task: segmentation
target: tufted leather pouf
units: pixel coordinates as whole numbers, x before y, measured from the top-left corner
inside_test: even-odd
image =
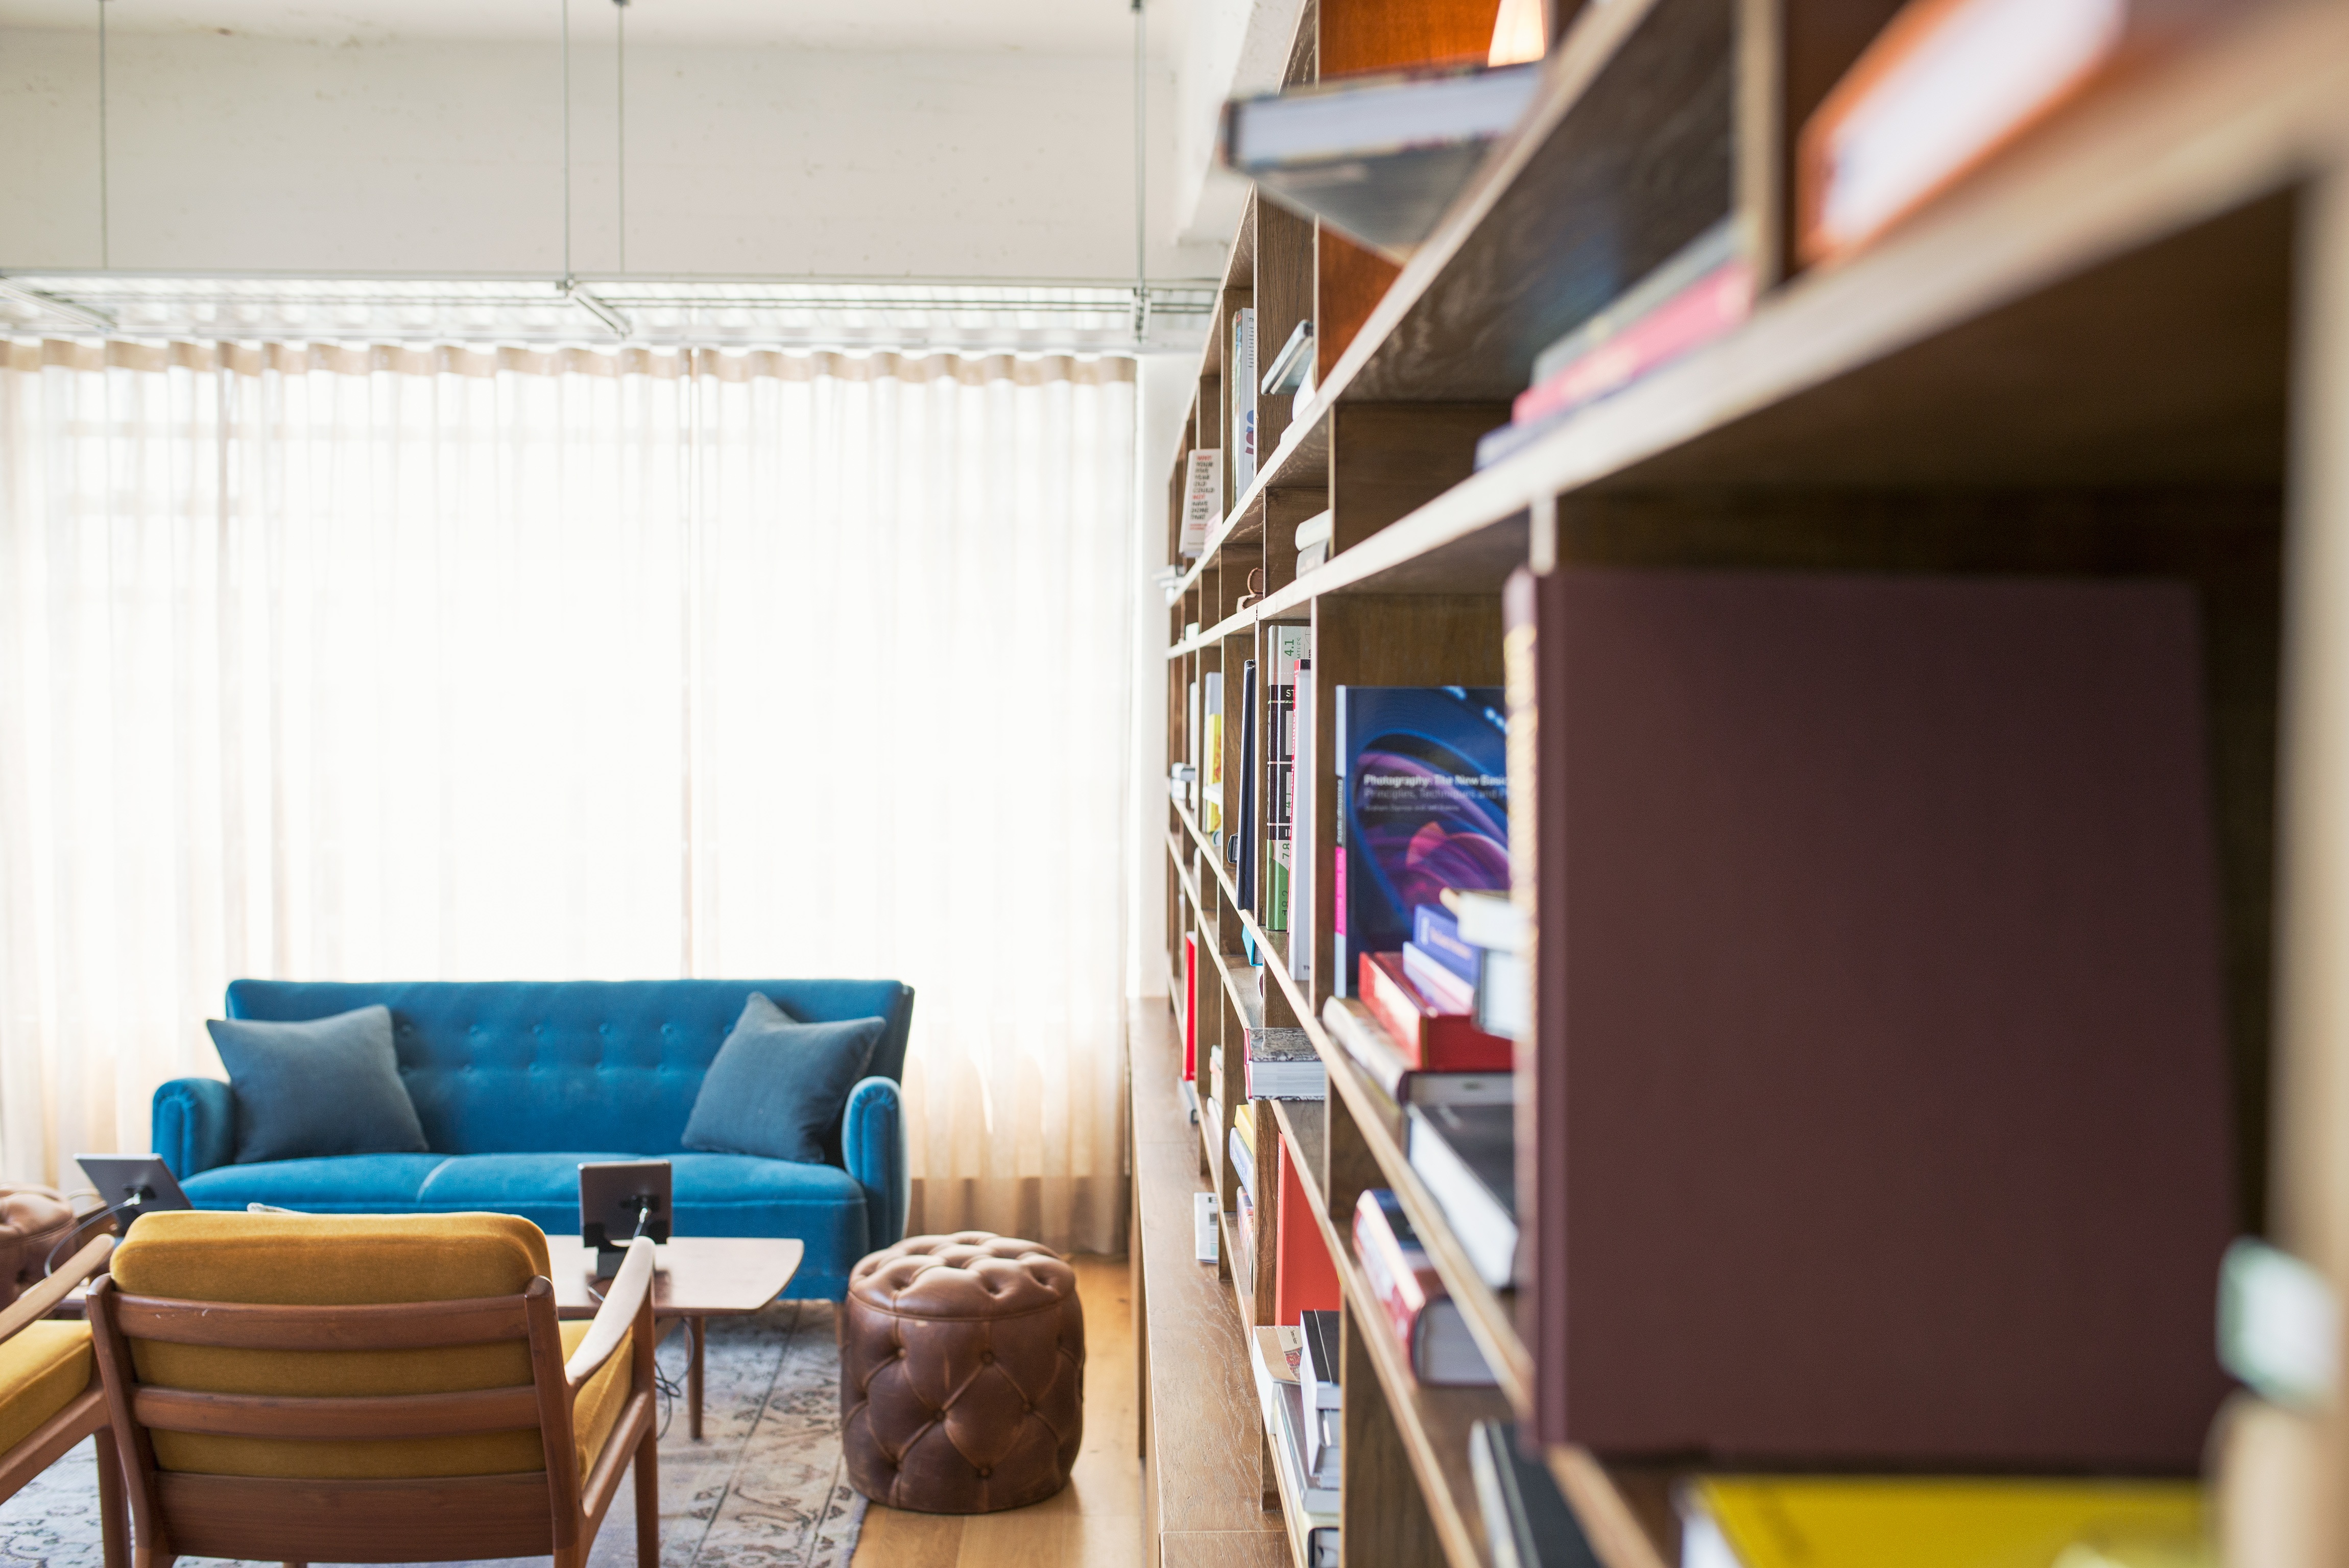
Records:
[[[13,1303],[22,1289],[41,1279],[48,1255],[76,1222],[71,1206],[53,1189],[35,1186],[0,1186],[0,1307]]]
[[[1081,1445],[1084,1326],[1075,1273],[1057,1254],[1035,1243],[974,1231],[907,1239],[862,1260],[852,1272],[841,1323],[843,1439],[850,1481],[865,1497],[892,1507],[938,1513],[983,1513],[1030,1505],[1063,1490]]]

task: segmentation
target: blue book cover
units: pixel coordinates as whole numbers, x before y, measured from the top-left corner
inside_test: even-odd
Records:
[[[1412,942],[1443,967],[1472,985],[1478,981],[1479,952],[1462,939],[1456,919],[1440,904],[1421,903],[1413,910]]]
[[[1341,782],[1335,887],[1335,990],[1352,995],[1355,968],[1361,954],[1399,952],[1413,930],[1413,911],[1423,905],[1440,906],[1444,888],[1502,892],[1508,890],[1505,693],[1498,687],[1345,687],[1337,691],[1336,763]]]

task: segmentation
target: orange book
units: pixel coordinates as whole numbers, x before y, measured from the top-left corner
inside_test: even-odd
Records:
[[[1275,1274],[1275,1322],[1281,1325],[1298,1325],[1305,1310],[1337,1310],[1340,1303],[1340,1286],[1332,1259],[1309,1205],[1302,1176],[1294,1164],[1287,1140],[1280,1140]]]
[[[2224,13],[2228,0],[1913,0],[1899,12],[1824,100],[1802,129],[1797,152],[1797,248],[1806,263],[1818,263],[1851,253],[1954,185],[2123,62],[2140,59],[2174,42],[2195,22]]]

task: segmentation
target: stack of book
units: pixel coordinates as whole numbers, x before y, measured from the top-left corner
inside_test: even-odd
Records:
[[[1506,1105],[1413,1104],[1406,1111],[1406,1155],[1412,1166],[1444,1213],[1444,1217],[1482,1281],[1495,1289],[1510,1288],[1517,1276],[1520,1237],[1516,1216],[1514,1107]]]
[[[1473,1425],[1470,1439],[1471,1470],[1495,1568],[1599,1568],[1599,1562],[1572,1510],[1540,1457],[1528,1456],[1519,1442],[1517,1423],[1485,1420]],[[1684,1557],[1682,1568],[1701,1568]]]
[[[1303,1351],[1299,1379],[1303,1470],[1311,1487],[1337,1491],[1341,1471],[1342,1428],[1342,1390],[1339,1377],[1340,1315],[1338,1311],[1314,1310],[1300,1314]]]
[[[1535,361],[1531,386],[1514,401],[1511,424],[1488,434],[1478,444],[1475,463],[1480,469],[1505,459],[1538,438],[1578,410],[1729,331],[1745,319],[1754,301],[1757,276],[1733,219],[1723,219],[1615,300],[1544,349]]]
[[[1443,1103],[1508,1105],[1514,1098],[1514,1075],[1506,1068],[1449,1070],[1442,1065],[1423,1068],[1413,1060],[1373,1013],[1359,1000],[1332,996],[1324,1003],[1322,1024],[1351,1058],[1400,1105]]]
[[[1247,1027],[1247,1099],[1307,1100],[1327,1099],[1327,1070],[1304,1028],[1261,1026]]]
[[[1297,549],[1296,573],[1301,577],[1323,565],[1330,555],[1333,533],[1332,514],[1325,510],[1299,526],[1295,538]]]
[[[1365,1190],[1358,1199],[1353,1225],[1354,1247],[1363,1273],[1419,1382],[1434,1386],[1492,1386],[1495,1381],[1456,1304],[1449,1296],[1394,1193],[1383,1188]]]
[[[1257,1382],[1266,1434],[1280,1479],[1281,1489],[1306,1520],[1311,1564],[1337,1563],[1340,1494],[1336,1468],[1316,1478],[1306,1460],[1303,1435],[1307,1424],[1304,1386],[1307,1376],[1305,1331],[1299,1326],[1257,1326],[1250,1343],[1252,1369]]]

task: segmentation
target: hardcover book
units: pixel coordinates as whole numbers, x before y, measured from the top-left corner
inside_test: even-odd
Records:
[[[1513,1040],[1480,1029],[1467,1013],[1442,1011],[1422,995],[1402,969],[1401,954],[1363,954],[1358,968],[1359,998],[1394,1038],[1411,1067],[1430,1071],[1508,1072],[1514,1068],[1516,1053]]]
[[[1564,569],[1530,584],[1538,704],[1536,1030],[1529,1071],[1527,1327],[1538,1439],[1607,1452],[1704,1454],[1738,1465],[2195,1474],[2228,1384],[2215,1357],[2219,1264],[2240,1224],[2205,655],[2194,589],[2164,580]]]
[[[1337,687],[1334,758],[1340,779],[1333,990],[1348,995],[1359,954],[1399,952],[1411,931],[1411,912],[1420,904],[1439,904],[1445,888],[1494,891],[1508,888],[1506,694],[1496,687]]]
[[[1514,1100],[1514,1074],[1506,1069],[1489,1071],[1428,1071],[1413,1067],[1390,1033],[1359,1000],[1331,996],[1324,1000],[1323,1025],[1350,1057],[1399,1105],[1444,1103],[1511,1105]]]
[[[1405,1352],[1416,1379],[1430,1386],[1493,1386],[1495,1382],[1456,1304],[1450,1297],[1392,1190],[1366,1189],[1359,1197],[1353,1220],[1355,1251],[1371,1291],[1387,1315],[1387,1325]]]
[[[1600,1568],[1600,1563],[1568,1501],[1542,1460],[1528,1456],[1520,1446],[1517,1423],[1485,1420],[1475,1423],[1470,1435],[1471,1470],[1495,1568]],[[1683,1553],[1682,1568],[1700,1568],[1700,1564]]]
[[[1334,1264],[1325,1244],[1286,1139],[1278,1140],[1275,1290],[1275,1318],[1282,1324],[1296,1324],[1307,1310],[1337,1310],[1340,1305],[1340,1288]]]
[[[1505,1106],[1413,1105],[1406,1112],[1406,1157],[1444,1212],[1454,1233],[1484,1283],[1496,1290],[1511,1286],[1518,1271],[1520,1232],[1516,1217],[1514,1109]]]
[[[1185,503],[1177,552],[1185,557],[1198,557],[1223,516],[1221,449],[1203,449],[1191,451],[1186,468]]]
[[[1267,692],[1267,726],[1263,742],[1265,783],[1264,820],[1265,854],[1260,904],[1268,932],[1286,932],[1288,928],[1292,859],[1296,840],[1297,682],[1299,663],[1309,655],[1310,627],[1303,623],[1275,623],[1263,628],[1270,676]]]

